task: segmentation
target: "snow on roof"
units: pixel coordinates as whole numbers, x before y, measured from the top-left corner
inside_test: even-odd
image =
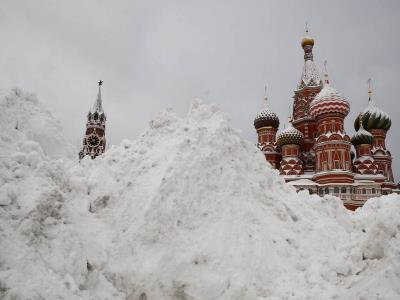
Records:
[[[321,79],[317,68],[315,64],[312,60],[305,60],[302,72],[300,83],[298,87],[298,89],[300,89],[306,86],[307,87],[311,87],[321,86]]]

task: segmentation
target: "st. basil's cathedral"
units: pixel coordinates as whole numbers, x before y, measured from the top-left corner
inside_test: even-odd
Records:
[[[314,39],[310,37],[307,30],[301,42],[304,53],[304,64],[300,81],[294,93],[293,111],[285,129],[277,134],[280,123],[278,116],[269,107],[265,97],[265,107],[255,118],[254,125],[258,135],[258,147],[264,154],[266,159],[274,169],[278,169],[281,176],[298,190],[305,190],[322,196],[326,194],[334,195],[342,199],[346,207],[353,210],[361,206],[370,198],[399,191],[394,181],[392,170],[392,156],[385,143],[386,135],[391,126],[391,121],[387,113],[378,108],[374,102],[370,85],[368,104],[364,111],[359,114],[354,123],[356,134],[350,139],[344,128],[344,120],[350,110],[349,101],[331,85],[325,63],[324,76],[323,81],[313,60]],[[89,156],[93,159],[104,153],[106,146],[105,130],[106,116],[102,106],[101,87],[103,81],[99,81],[97,98],[93,107],[88,113],[85,133],[79,159]]]
[[[258,147],[264,154],[266,159],[274,169],[278,169],[281,176],[298,190],[307,190],[311,193],[316,193],[322,196],[326,194],[334,195],[341,198],[347,208],[353,210],[363,205],[367,199],[394,192],[398,192],[392,173],[392,156],[385,143],[386,135],[391,126],[391,121],[387,113],[378,108],[374,101],[369,79],[368,104],[364,111],[359,114],[354,123],[356,133],[351,139],[344,129],[344,120],[350,110],[349,101],[331,85],[325,63],[323,79],[321,79],[316,65],[313,60],[313,51],[314,41],[306,29],[306,33],[300,44],[304,51],[304,64],[300,81],[294,93],[293,110],[285,129],[277,134],[280,122],[278,117],[268,106],[267,100],[265,97],[266,106],[255,118],[254,125],[258,135]],[[356,148],[354,153],[352,147]]]

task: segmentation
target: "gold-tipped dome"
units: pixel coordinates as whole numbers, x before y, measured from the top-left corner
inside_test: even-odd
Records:
[[[303,48],[306,46],[314,46],[314,40],[309,34],[308,25],[306,22],[306,27],[305,34],[301,42],[302,49]]]
[[[307,33],[303,38],[301,42],[301,45],[303,48],[308,45],[310,46],[314,46],[314,39],[308,35],[308,31],[305,33]]]

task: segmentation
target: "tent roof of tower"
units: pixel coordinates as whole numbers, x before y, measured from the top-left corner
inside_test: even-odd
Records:
[[[304,88],[307,87],[318,87],[322,85],[321,79],[319,73],[319,72],[315,64],[312,60],[305,60],[303,68],[300,83],[299,82],[298,88],[299,90]]]

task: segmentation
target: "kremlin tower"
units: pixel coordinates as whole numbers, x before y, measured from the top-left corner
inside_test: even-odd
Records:
[[[298,190],[307,190],[311,193],[317,193],[321,196],[328,194],[334,195],[341,198],[346,207],[353,210],[361,206],[370,198],[394,192],[400,193],[395,184],[391,167],[392,163],[391,153],[386,147],[385,141],[387,133],[391,125],[391,121],[387,113],[378,108],[372,98],[372,91],[369,79],[369,102],[367,108],[356,118],[354,127],[357,132],[351,139],[347,134],[344,127],[344,120],[350,111],[350,102],[331,85],[325,63],[323,82],[321,79],[316,65],[313,60],[313,54],[314,40],[307,29],[301,43],[304,53],[304,64],[300,81],[294,93],[293,112],[286,129],[277,134],[279,126],[279,118],[267,105],[255,118],[254,125],[258,135],[258,141],[257,145],[273,168],[278,169],[285,181],[294,186]]]
[[[83,145],[82,149],[79,153],[79,159],[81,159],[85,156],[88,155],[93,159],[100,155],[104,153],[106,144],[105,133],[105,128],[106,116],[102,106],[101,87],[103,82],[100,80],[98,83],[98,92],[96,100],[93,107],[89,112],[87,116],[86,130],[85,135],[83,141]]]

